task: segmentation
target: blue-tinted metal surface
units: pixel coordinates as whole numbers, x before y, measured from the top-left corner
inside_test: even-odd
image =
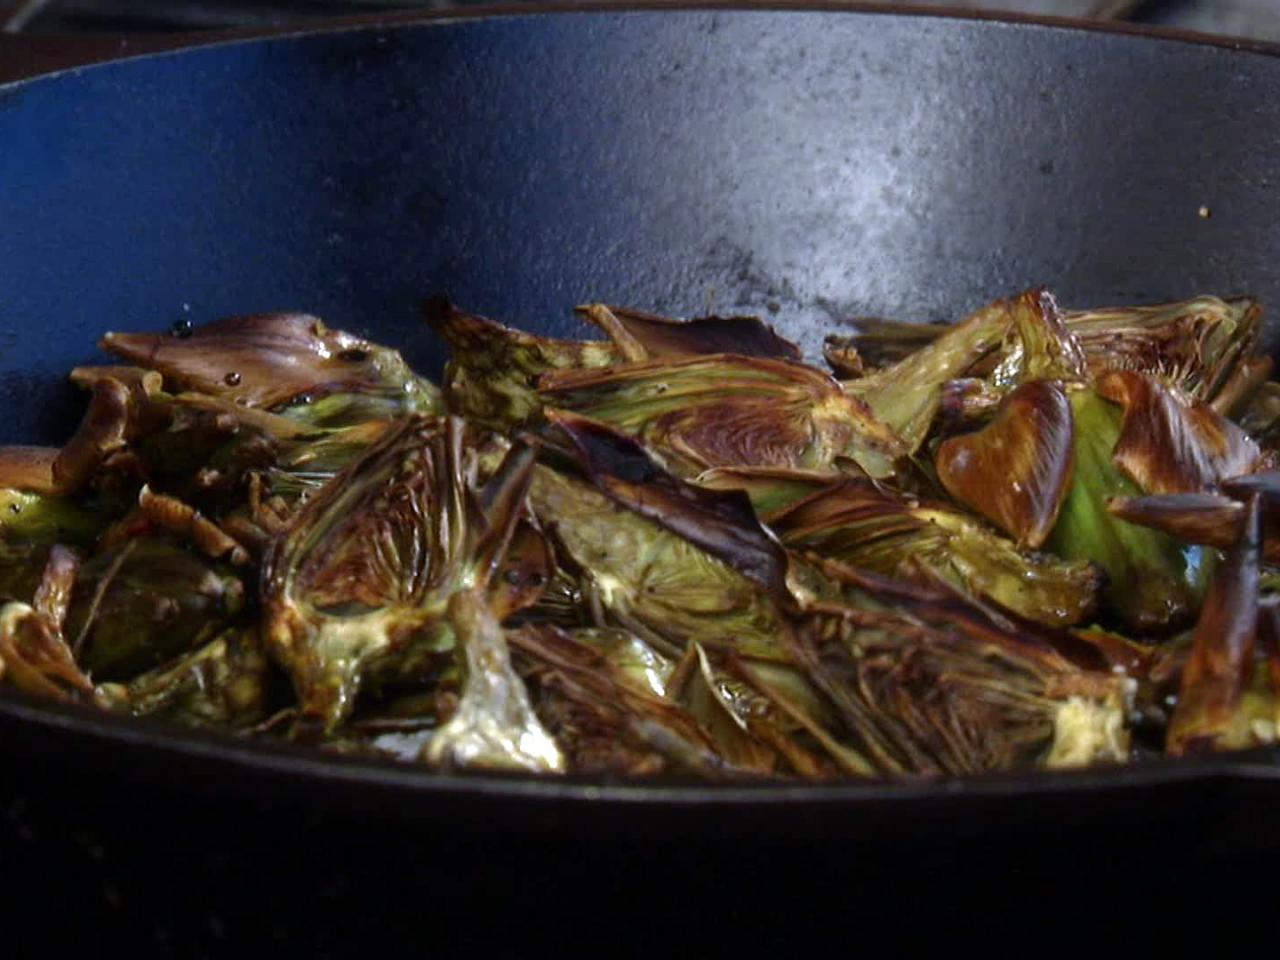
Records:
[[[1280,60],[1211,47],[1036,26],[870,14],[695,11],[507,17],[236,44],[100,67],[0,89],[0,401],[7,407],[0,440],[59,440],[75,417],[76,399],[60,378],[106,328],[163,328],[175,320],[281,308],[305,309],[404,347],[412,360],[432,368],[440,354],[417,318],[423,296],[444,289],[467,307],[539,330],[570,331],[572,305],[595,297],[684,314],[705,310],[761,312],[813,351],[824,328],[853,313],[920,319],[956,316],[995,296],[1046,283],[1069,305],[1185,296],[1206,291],[1279,296]]]

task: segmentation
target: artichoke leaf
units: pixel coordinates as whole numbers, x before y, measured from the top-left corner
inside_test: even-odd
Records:
[[[925,440],[938,409],[943,383],[965,375],[982,358],[1000,346],[1013,320],[1013,302],[1000,300],[978,311],[962,322],[948,328],[923,346],[892,365],[844,385],[849,393],[865,401],[874,415],[895,431],[905,445],[907,453],[915,453]]]
[[[824,340],[822,351],[823,357],[834,376],[841,381],[853,380],[865,375],[868,371],[863,359],[853,342],[853,338],[829,334]]]
[[[744,356],[802,361],[802,354],[798,346],[777,334],[770,325],[753,316],[708,316],[679,321],[633,309],[601,304],[590,304],[578,308],[578,314],[599,328],[610,338],[621,360],[630,363],[713,354],[731,353]]]
[[[133,678],[126,683],[107,683],[99,686],[99,695],[110,707],[133,715],[157,717],[190,726],[244,730],[262,721],[267,715],[270,681],[268,661],[255,628],[234,628],[194,650]]]
[[[786,555],[781,545],[758,521],[749,499],[739,491],[712,491],[681,480],[662,469],[636,441],[605,425],[564,411],[548,411],[548,420],[569,438],[595,487],[620,505],[659,524],[725,562],[775,597],[782,598],[786,592]]]
[[[1256,443],[1237,426],[1207,405],[1189,399],[1151,376],[1127,371],[1110,371],[1097,378],[1094,385],[1099,396],[1123,406],[1123,419],[1112,460],[1147,494],[1194,493],[1207,489],[1222,479],[1250,472],[1258,466],[1262,455]]]
[[[1246,512],[1245,506],[1239,501],[1218,493],[1207,492],[1109,498],[1106,504],[1108,513],[1124,521],[1159,531],[1187,543],[1226,549],[1235,544],[1243,532]]]
[[[1261,312],[1255,301],[1246,298],[1226,300],[1204,295],[1190,300],[1144,306],[1108,308],[1065,312],[1066,324],[1082,345],[1090,374],[1097,377],[1108,371],[1130,371],[1153,376],[1195,401],[1210,402],[1230,378],[1238,362],[1251,353],[1258,336]]]
[[[949,331],[948,325],[937,323],[893,321],[877,317],[853,317],[848,321],[857,331],[850,335],[828,335],[825,340],[835,352],[853,350],[869,368],[879,368],[891,366],[930,344]]]
[[[432,412],[439,410],[438,388],[413,373],[398,352],[342,331],[330,329],[318,317],[297,313],[272,313],[228,318],[197,327],[185,336],[168,333],[107,333],[100,342],[103,349],[136,365],[160,372],[170,390],[191,390],[223,397],[248,406],[271,409],[318,400],[336,394],[382,395],[401,413]]]
[[[873,483],[851,480],[815,494],[780,513],[768,516],[766,521],[789,549],[811,553],[876,573],[909,579],[930,578],[932,570],[968,593],[985,596],[1031,620],[1056,625],[1068,625],[1082,621],[1094,611],[1101,582],[1097,570],[1086,560],[1064,561],[1044,553],[1022,553],[1012,543],[967,515],[943,504],[907,499]]]
[[[532,420],[542,407],[536,386],[538,376],[556,370],[575,370],[605,367],[620,359],[615,348],[608,342],[559,340],[521,332],[480,316],[462,312],[447,301],[434,301],[428,305],[427,318],[432,328],[451,348],[444,375],[445,394],[449,410],[480,426],[503,433]]]
[[[1052,651],[988,630],[971,634],[967,620],[948,625],[926,624],[899,613],[832,607],[811,610],[799,634],[806,668],[815,685],[829,698],[841,719],[838,735],[874,762],[877,772],[890,774],[961,775],[1031,764],[1062,766],[1125,761],[1128,756],[1127,714],[1134,684],[1121,676],[1076,667]]]
[[[522,446],[507,457],[521,467],[500,472],[511,489],[493,493],[494,514],[486,515],[467,488],[462,472],[464,424],[452,416],[443,421],[419,415],[402,421],[295,513],[263,559],[261,587],[268,650],[290,675],[301,704],[298,734],[331,733],[350,713],[365,681],[434,675],[449,665],[456,635],[447,615],[450,598],[461,590],[487,588],[520,515],[532,460]]]
[[[842,482],[849,475],[781,467],[722,467],[705,471],[691,479],[697,486],[712,490],[740,490],[746,493],[757,515],[763,517],[779,512],[817,492]]]
[[[542,724],[532,706],[526,686],[513,667],[510,652],[500,624],[480,587],[466,587],[451,595],[445,617],[456,638],[456,647],[463,655],[463,686],[457,709],[449,720],[432,734],[423,751],[423,758],[433,766],[469,767],[526,770],[536,772],[565,772],[567,764],[563,751]]]
[[[664,689],[671,664],[637,638],[620,631],[575,631],[570,633],[549,625],[525,628],[508,635],[520,671],[533,695],[539,716],[564,750],[570,771],[638,776],[675,772],[697,773],[721,778],[730,771],[692,715],[654,688],[654,680]],[[649,663],[664,662],[663,676],[657,676]],[[638,666],[648,678],[642,681],[635,671]],[[643,650],[640,661],[633,658]]]
[[[948,493],[986,518],[1017,541],[1019,547],[1034,549],[1041,547],[1054,527],[1074,472],[1074,436],[1070,403],[1058,382],[1037,380],[1020,385],[1009,394],[993,421],[977,431],[949,438],[939,446],[935,460],[938,476]]]
[[[48,617],[22,602],[13,601],[0,606],[0,683],[31,695],[60,700],[92,700],[94,692],[93,684],[78,665],[58,626]]]
[[[53,466],[60,453],[60,448],[23,445],[0,446],[0,489],[48,497],[57,496],[61,491],[54,477]]]
[[[1009,310],[1011,323],[1006,333],[999,363],[988,379],[998,389],[1007,389],[1012,385],[1042,380],[1081,381],[1086,378],[1086,361],[1080,341],[1065,325],[1055,299],[1046,290],[1034,289],[1011,300]]]
[[[547,406],[564,408],[609,423],[639,438],[684,477],[721,466],[764,466],[833,470],[840,459],[850,459],[871,476],[888,477],[904,452],[901,441],[864,403],[844,390],[837,381],[813,368],[787,361],[722,354],[666,361],[654,361],[598,371],[571,371],[545,375],[540,379],[540,395]]]
[[[1166,748],[1172,754],[1247,746],[1252,732],[1238,723],[1243,695],[1251,679],[1259,615],[1259,571],[1261,531],[1261,508],[1258,496],[1248,501],[1240,539],[1227,554],[1209,591],[1196,626],[1191,652],[1182,672],[1180,695],[1167,731]]]
[[[701,641],[710,646],[734,646],[764,657],[785,657],[778,640],[783,617],[776,603],[760,586],[723,560],[653,520],[625,508],[588,483],[540,464],[535,470],[529,496],[536,515],[580,580],[580,590],[598,626],[624,626],[665,652],[683,650],[690,641]]]
[[[1167,535],[1119,520],[1108,512],[1107,505],[1113,498],[1138,496],[1141,492],[1113,461],[1111,456],[1121,432],[1121,412],[1088,388],[1070,393],[1075,432],[1075,469],[1072,484],[1046,548],[1066,560],[1096,562],[1108,575],[1103,599],[1128,628],[1142,634],[1168,631],[1191,619],[1199,605],[1206,567],[1200,547],[1187,548]]]
[[[121,680],[154,668],[215,638],[240,614],[245,602],[245,587],[229,566],[203,558],[168,540],[149,535],[132,539],[89,557],[82,566],[72,591],[66,621],[66,633],[82,663],[100,680]]]

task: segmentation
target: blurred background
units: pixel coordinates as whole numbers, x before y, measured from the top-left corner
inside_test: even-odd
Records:
[[[276,0],[270,3],[247,0],[0,0],[0,30],[11,33],[126,33],[275,26],[328,17],[415,9],[436,10],[478,5],[486,0],[420,0],[416,3],[391,0]],[[1120,19],[1255,39],[1280,41],[1280,0],[930,0],[928,6],[968,8],[1100,19]],[[901,6],[915,5],[915,0],[899,0]]]

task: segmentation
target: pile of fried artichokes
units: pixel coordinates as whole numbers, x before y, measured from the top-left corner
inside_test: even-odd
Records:
[[[955,776],[1012,768],[1077,766],[1273,744],[1280,718],[1280,565],[1280,389],[1258,349],[1259,311],[1253,301],[1209,298],[1151,306],[1070,312],[1036,289],[947,325],[866,321],[825,343],[826,373],[755,317],[705,317],[684,322],[596,303],[578,311],[605,339],[559,340],[530,335],[433,300],[426,319],[450,350],[441,387],[416,374],[396,351],[299,314],[255,315],[159,333],[107,333],[100,346],[121,365],[75,368],[70,377],[89,397],[82,423],[62,448],[0,447],[0,687],[131,715],[445,768],[718,779]]]

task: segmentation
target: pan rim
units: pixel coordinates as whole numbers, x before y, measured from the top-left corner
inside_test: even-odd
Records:
[[[181,33],[139,38],[116,36],[97,41],[66,35],[0,35],[0,51],[19,59],[27,42],[43,48],[55,59],[68,58],[51,69],[37,59],[30,74],[0,80],[0,93],[91,69],[221,47],[327,35],[419,27],[432,27],[498,19],[557,17],[567,15],[622,15],[651,12],[792,13],[896,17],[1064,31],[1213,48],[1236,54],[1280,57],[1280,43],[1145,24],[925,5],[906,7],[860,0],[623,0],[554,0],[536,5],[500,1],[462,9],[394,12],[354,15],[268,28],[245,28]]]

